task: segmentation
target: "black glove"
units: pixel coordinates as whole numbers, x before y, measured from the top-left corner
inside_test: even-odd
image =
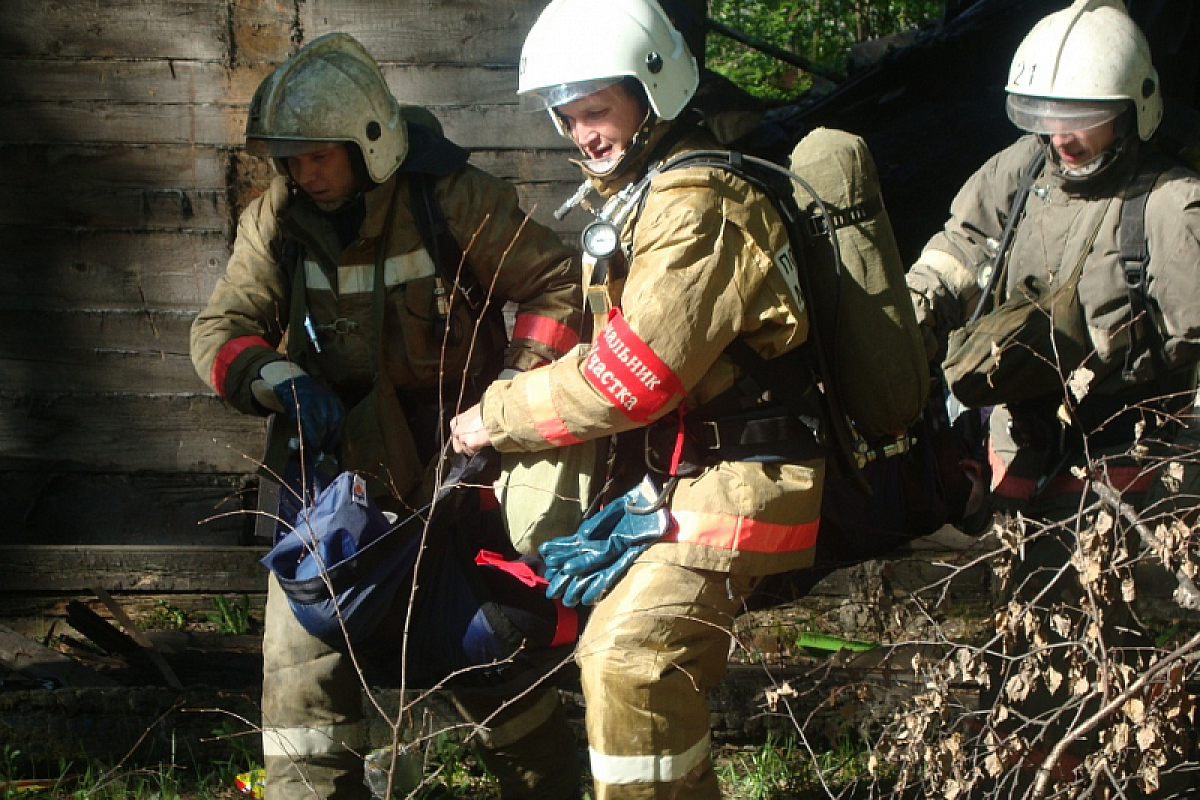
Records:
[[[345,418],[345,407],[336,394],[308,375],[301,375],[272,386],[284,410],[285,415],[297,425],[301,435],[301,445],[306,448],[314,448],[319,452],[335,452],[340,442],[341,433]]]

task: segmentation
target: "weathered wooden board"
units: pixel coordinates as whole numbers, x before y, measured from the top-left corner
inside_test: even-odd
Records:
[[[67,59],[88,58],[134,59],[139,58],[159,58],[224,61],[228,54],[229,16],[227,4],[201,0],[171,0],[164,2],[147,2],[143,0],[71,0],[67,2],[42,2],[38,0],[5,0],[0,6],[0,29],[6,33],[0,40],[0,56],[50,56]]]
[[[80,229],[167,230],[206,231],[228,236],[233,215],[228,205],[227,175],[230,161],[229,151],[210,147],[182,147],[130,148],[112,147],[15,145],[0,148],[0,158],[8,163],[0,177],[0,190],[21,198],[19,203],[0,204],[0,225],[67,227]]]
[[[344,31],[358,38],[379,61],[424,64],[464,64],[515,65],[526,33],[545,4],[542,0],[412,0],[383,4],[369,0],[312,0],[300,6],[300,26],[309,38],[334,30]]]
[[[85,102],[142,103],[153,105],[216,105],[224,107],[247,107],[258,83],[289,54],[282,50],[273,62],[232,68],[211,62],[167,60],[125,61],[98,60],[84,61],[40,58],[0,59],[0,103]],[[392,91],[401,102],[435,106],[516,105],[517,73],[515,66],[448,65],[444,64],[381,64],[382,71]],[[550,124],[545,114],[530,114],[545,123]]]
[[[183,310],[194,314],[208,299],[229,258],[230,240],[221,232],[193,232],[105,231],[43,228],[20,226],[0,228],[6,246],[0,271],[0,309],[61,310],[86,308]],[[0,350],[13,354],[17,350],[0,344]],[[41,330],[43,323],[39,321],[34,327]]]
[[[181,473],[71,474],[58,471],[25,471],[0,473],[0,541],[5,544],[64,545],[96,544],[230,546],[252,542],[257,481],[250,476],[213,473]]]
[[[255,470],[265,439],[265,420],[234,412],[214,396],[112,395],[15,396],[7,394],[0,396],[0,471],[33,471],[93,474],[138,472],[221,473],[245,473]]]
[[[0,545],[0,569],[6,577],[0,597],[6,592],[38,591],[53,592],[83,592],[95,586],[113,592],[185,592],[210,590],[218,586],[228,593],[264,592],[268,573],[258,560],[266,553],[262,547],[162,546],[51,546]]]
[[[182,105],[247,106],[257,85],[272,69],[273,63],[231,69],[223,63],[170,59],[138,60],[71,60],[40,57],[25,59],[0,59],[0,103],[109,103],[171,106]],[[85,127],[87,120],[81,119],[78,124]],[[286,50],[279,59],[286,57]]]
[[[231,24],[232,40],[230,59],[234,65],[278,64],[293,50],[293,38],[299,34],[297,16],[296,3],[291,0],[232,0],[229,4],[232,16]]]
[[[137,392],[158,393],[203,390],[198,379],[185,382],[190,363],[188,336],[193,313],[146,311],[118,311],[103,309],[94,311],[35,311],[13,310],[0,315],[0,385],[8,392]]]
[[[495,176],[511,181],[521,190],[527,190],[527,184],[554,184],[570,195],[582,180],[582,175],[578,166],[569,161],[578,154],[574,148],[566,149],[566,143],[563,139],[564,149],[554,150],[474,150],[470,157],[471,163]]]

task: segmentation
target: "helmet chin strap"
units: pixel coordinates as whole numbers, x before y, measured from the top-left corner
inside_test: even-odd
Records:
[[[1063,163],[1049,136],[1039,135],[1039,139],[1055,171],[1065,182],[1074,186],[1081,186],[1092,181],[1105,173],[1131,149],[1130,144],[1137,137],[1131,134],[1116,141],[1090,161],[1082,165],[1068,168]]]
[[[591,177],[600,178],[608,178],[619,173],[622,166],[635,160],[644,148],[657,119],[653,109],[648,109],[646,115],[638,129],[620,155],[615,158],[595,159],[584,159],[579,162],[584,171]]]

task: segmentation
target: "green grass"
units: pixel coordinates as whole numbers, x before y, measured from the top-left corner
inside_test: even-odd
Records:
[[[228,742],[233,750],[227,760],[198,764],[185,753],[175,754],[169,761],[140,765],[110,765],[64,761],[35,775],[29,771],[20,750],[8,744],[0,749],[0,800],[239,800],[246,797],[235,789],[235,777],[262,767],[257,755],[257,737],[247,736],[227,724],[212,733]],[[825,796],[820,779],[836,791],[866,779],[867,751],[844,738],[834,750],[817,753],[815,760],[793,737],[768,734],[767,742],[761,746],[717,753],[717,769],[724,797],[734,800],[773,800]],[[412,797],[416,800],[500,800],[499,784],[468,748],[451,736],[436,736],[427,743],[422,766],[425,782]]]
[[[29,768],[21,750],[10,745],[0,746],[0,800],[230,800],[247,797],[236,789],[235,778],[261,768],[257,750],[257,736],[248,736],[227,724],[213,731],[213,735],[226,741],[233,750],[227,760],[199,764],[184,753],[176,754],[168,761],[151,764],[110,766],[97,763],[60,762],[52,768],[43,767],[40,772]],[[494,778],[467,747],[451,737],[439,736],[429,741],[421,767],[426,778],[423,785],[412,797],[416,800],[500,800],[499,787]]]
[[[778,737],[775,733],[768,733],[767,742],[761,746],[738,750],[718,759],[717,772],[722,784],[723,796],[732,800],[779,800],[815,796],[827,797],[824,787],[828,786],[835,793],[863,780],[869,780],[866,766],[869,753],[864,747],[854,744],[849,737],[844,737],[834,749],[811,754],[791,736]]]
[[[207,617],[216,627],[218,633],[230,635],[241,635],[249,633],[252,628],[252,621],[249,609],[249,595],[240,595],[240,602],[224,596],[217,596],[212,599],[216,610]]]

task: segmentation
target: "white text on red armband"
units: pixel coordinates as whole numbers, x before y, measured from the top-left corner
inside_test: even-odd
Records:
[[[607,323],[587,357],[583,370],[585,377],[597,391],[604,395],[631,420],[643,424],[648,422],[675,396],[683,393],[678,376],[631,330],[618,309],[612,309]]]

